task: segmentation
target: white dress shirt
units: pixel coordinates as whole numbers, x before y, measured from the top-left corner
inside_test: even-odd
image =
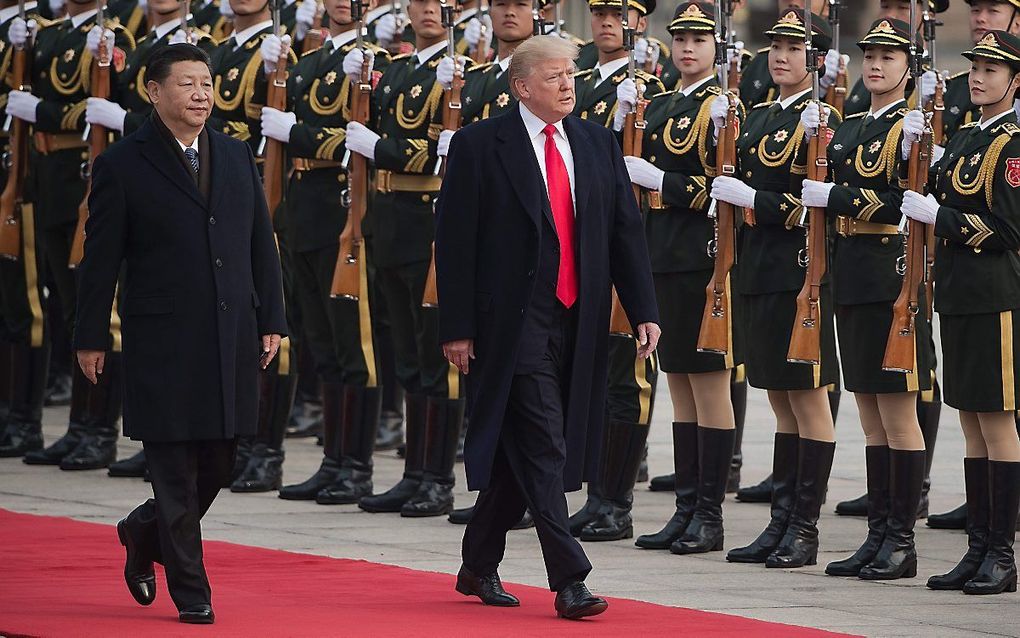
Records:
[[[680,91],[685,98],[689,96],[716,77],[714,74],[709,76],[695,82],[689,86],[685,88],[681,88]]]
[[[779,102],[782,110],[786,110],[791,106],[803,96],[811,92],[813,89],[807,89],[805,90],[781,100]]]
[[[234,44],[233,49],[235,50],[241,47],[249,40],[257,34],[268,27],[272,27],[273,23],[272,20],[267,20],[256,24],[240,32],[235,32],[232,36],[234,40]]]
[[[981,120],[978,126],[983,130],[987,129],[1014,111],[1007,109],[1001,113],[990,118],[986,120]]]
[[[599,77],[596,83],[596,87],[611,77],[619,70],[628,64],[629,60],[627,56],[608,62],[604,65],[596,65],[594,72],[598,73]]]
[[[417,59],[416,68],[419,67],[427,62],[437,53],[447,47],[447,42],[444,40],[415,53]]]
[[[532,113],[522,102],[520,108],[520,113],[537,159],[548,196],[548,179],[545,158],[545,152],[546,136],[544,132],[547,123]],[[564,163],[568,175],[574,212],[576,217],[576,204],[574,168],[574,163],[570,146],[563,124],[562,120],[555,123],[556,133],[554,137],[554,141]]]

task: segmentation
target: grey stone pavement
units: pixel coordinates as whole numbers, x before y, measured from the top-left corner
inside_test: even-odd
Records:
[[[850,554],[864,538],[866,521],[835,516],[831,511],[837,501],[862,494],[865,485],[863,443],[852,394],[844,393],[837,425],[838,444],[828,499],[820,524],[822,548],[817,566],[794,570],[768,570],[761,566],[727,564],[723,552],[684,557],[638,549],[629,541],[583,545],[595,568],[587,583],[601,594],[872,636],[1020,636],[1020,594],[976,598],[957,592],[932,592],[924,587],[926,576],[948,570],[966,549],[963,532],[933,531],[918,523],[919,577],[878,584],[830,577],[823,574],[825,562]],[[462,529],[442,519],[403,519],[396,515],[363,513],[354,506],[327,506],[279,500],[274,494],[238,495],[224,490],[203,522],[205,537],[244,544],[337,557],[362,559],[435,572],[456,573]],[[0,508],[112,524],[152,492],[141,479],[112,479],[103,471],[73,473],[24,465],[20,460],[2,459],[0,463]],[[943,412],[933,475],[932,511],[942,511],[963,502],[962,461],[963,444],[956,413],[947,407]],[[756,482],[769,472],[773,423],[764,392],[751,389],[744,447],[744,483]],[[501,573],[506,582],[546,586],[535,530],[512,531]],[[738,503],[728,498],[724,507],[727,549],[750,541],[767,522],[768,510],[764,505]],[[664,380],[660,386],[650,440],[650,464],[653,475],[671,470],[670,406]],[[652,493],[639,484],[635,501],[635,533],[656,532],[673,511],[671,494]],[[317,467],[322,450],[310,438],[286,442],[285,482],[303,481]],[[400,477],[403,462],[392,452],[376,454],[375,486],[378,492],[388,488]],[[67,409],[46,409],[46,438],[49,443],[63,432]],[[457,501],[461,507],[474,501],[463,489],[463,473],[459,465]],[[140,444],[123,440],[120,449],[122,459],[137,450]],[[583,493],[568,495],[572,511],[583,503]]]

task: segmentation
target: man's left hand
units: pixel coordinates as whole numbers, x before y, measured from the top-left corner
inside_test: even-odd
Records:
[[[80,350],[76,352],[78,363],[85,377],[93,384],[98,384],[98,377],[102,375],[105,361],[105,352],[100,350]]]
[[[277,354],[279,349],[282,337],[278,334],[262,335],[262,354],[260,358],[260,367],[265,370],[270,364]]]
[[[638,356],[641,359],[648,359],[656,349],[661,333],[659,325],[655,323],[648,322],[637,325],[637,338],[639,343]]]

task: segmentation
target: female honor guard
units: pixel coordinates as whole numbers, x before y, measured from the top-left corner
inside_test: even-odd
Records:
[[[1020,38],[1002,31],[990,31],[965,56],[973,62],[969,79],[972,102],[981,108],[981,121],[967,125],[954,137],[932,170],[938,182],[930,195],[905,192],[901,210],[906,216],[935,226],[937,241],[935,306],[940,315],[945,402],[959,410],[966,443],[964,470],[966,483],[968,550],[959,564],[948,573],[930,578],[927,585],[933,589],[961,590],[971,594],[994,594],[1017,590],[1017,573],[1013,550],[1020,495],[1020,442],[1014,421],[1020,375],[1016,313],[1020,306],[1020,131],[1013,106],[1020,79]]]
[[[683,2],[678,6],[668,29],[672,37],[672,57],[681,74],[679,88],[653,97],[647,107],[642,157],[625,157],[632,182],[650,191],[650,209],[646,217],[646,230],[658,303],[667,339],[661,343],[660,366],[666,372],[674,411],[673,430],[676,512],[660,532],[638,537],[637,546],[650,549],[669,549],[678,555],[722,550],[723,536],[722,504],[734,445],[734,414],[730,396],[730,373],[740,359],[732,347],[727,355],[698,352],[697,345],[706,298],[706,288],[712,276],[714,261],[706,249],[713,237],[713,222],[705,215],[710,204],[706,188],[707,150],[712,136],[710,111],[713,99],[722,93],[715,76],[714,7],[709,3]],[[621,84],[621,94],[629,87]]]
[[[766,390],[777,421],[773,465],[772,521],[751,545],[729,551],[727,561],[764,563],[769,567],[798,567],[815,563],[818,546],[817,522],[831,467],[835,445],[833,421],[825,387],[838,379],[831,294],[823,280],[820,303],[820,357],[818,365],[788,362],[788,348],[796,315],[796,298],[806,279],[799,261],[805,242],[805,230],[797,226],[803,210],[799,196],[806,167],[796,161],[806,137],[800,116],[810,102],[813,79],[806,68],[804,11],[790,8],[766,34],[773,40],[769,53],[770,74],[779,89],[778,102],[760,104],[751,111],[737,143],[738,177],[718,176],[712,181],[711,196],[745,210],[736,283],[747,335],[744,357],[749,384]],[[832,38],[825,19],[812,15],[813,46],[817,50],[828,50]],[[720,96],[713,102],[712,117],[719,128],[727,103]]]
[[[884,580],[916,576],[917,561],[913,533],[925,470],[925,444],[915,409],[918,391],[930,389],[929,323],[921,318],[916,322],[914,370],[909,373],[884,371],[883,360],[893,315],[893,304],[900,293],[903,278],[896,271],[905,244],[898,233],[902,189],[899,180],[899,148],[907,154],[926,123],[921,111],[908,111],[904,95],[910,80],[910,33],[907,21],[880,18],[858,44],[864,53],[862,80],[869,93],[871,110],[848,117],[828,146],[830,182],[804,180],[802,198],[806,206],[826,208],[829,215],[835,218],[837,231],[833,269],[834,300],[845,387],[855,393],[866,442],[869,533],[864,543],[851,557],[828,564],[826,574]],[[816,104],[805,109],[802,119],[806,127],[819,116]]]

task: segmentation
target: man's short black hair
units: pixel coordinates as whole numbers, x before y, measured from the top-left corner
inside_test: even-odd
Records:
[[[162,46],[150,56],[146,70],[144,80],[146,84],[150,81],[161,83],[169,77],[173,64],[180,62],[201,62],[208,66],[212,75],[211,61],[207,53],[195,45],[185,43]]]

